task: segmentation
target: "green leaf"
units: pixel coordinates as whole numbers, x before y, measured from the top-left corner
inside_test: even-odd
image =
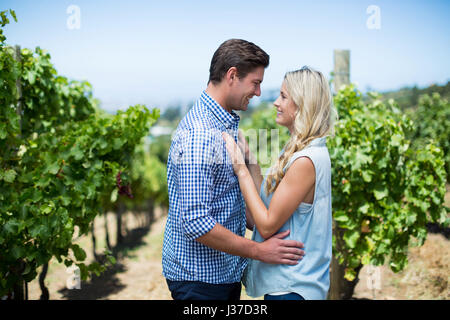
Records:
[[[336,211],[333,216],[334,220],[335,220],[339,222],[346,222],[350,219],[349,218],[345,212],[341,211]]]
[[[403,138],[400,134],[396,134],[392,136],[391,141],[391,145],[396,147],[400,146],[403,139]]]
[[[101,138],[100,139],[98,143],[99,143],[100,150],[101,149],[106,149],[108,147],[108,143],[103,137]]]
[[[18,21],[17,18],[16,14],[14,10],[10,9],[9,11],[11,15],[15,21],[16,23]]]
[[[14,259],[18,260],[18,259],[22,258],[22,256],[24,252],[23,248],[19,247],[14,245],[11,249],[12,257],[13,255]]]
[[[22,271],[22,275],[26,275],[27,274],[31,271],[31,265],[28,263],[27,263],[23,272]]]
[[[72,260],[67,259],[63,261],[65,262],[64,263],[66,267],[68,267],[72,266],[73,262]]]
[[[38,180],[36,184],[37,187],[42,187],[42,188],[46,187],[50,184],[51,180],[50,176],[47,175],[43,177]]]
[[[72,149],[70,153],[77,161],[82,159],[84,156],[84,154],[82,150],[77,146],[73,148]]]
[[[379,200],[380,200],[386,197],[389,193],[388,189],[385,187],[379,187],[373,192],[376,199]]]
[[[18,232],[19,226],[19,222],[15,219],[10,219],[3,225],[3,229],[6,234],[17,234]]]
[[[87,161],[83,163],[82,166],[87,169],[91,166],[91,162]]]
[[[4,139],[6,138],[8,133],[7,134],[6,125],[4,123],[0,123],[0,139]]]
[[[116,202],[118,195],[118,189],[116,188],[115,187],[111,194],[110,199],[112,203]]]
[[[357,242],[360,236],[360,235],[359,231],[355,230],[349,230],[347,231],[346,231],[343,238],[344,238],[344,240],[349,247],[350,248],[355,248]]]
[[[83,263],[79,263],[81,264],[75,264],[79,267],[80,271],[80,277],[83,281],[87,280],[88,276],[89,276],[89,272],[88,267]]]
[[[71,202],[72,201],[72,197],[70,197],[70,196],[66,194],[62,194],[60,198],[61,198],[61,202],[64,206],[68,206]]]
[[[369,254],[365,254],[361,259],[361,263],[364,265],[366,265],[370,264],[371,258],[371,256]]]
[[[30,70],[30,72],[29,70],[27,74],[27,78],[28,80],[30,85],[33,85],[35,82],[36,76],[36,72]]]
[[[124,139],[117,138],[113,139],[113,149],[116,150],[120,149],[122,146],[126,141],[125,139]]]
[[[372,159],[370,156],[360,151],[359,150],[356,154],[356,156],[353,162],[353,167],[352,165],[353,170],[359,170],[361,167],[363,165],[370,162]]]
[[[71,247],[72,250],[74,254],[76,259],[79,261],[84,261],[86,258],[86,254],[84,250],[77,244],[73,244]]]
[[[371,172],[366,170],[367,171],[363,171],[362,174],[363,180],[366,182],[371,182],[372,180],[372,174]]]
[[[406,218],[406,225],[408,226],[412,226],[417,219],[417,214],[413,212],[412,212],[408,214]]]
[[[360,207],[359,208],[358,210],[364,214],[367,214],[369,207],[370,209],[370,204],[368,203],[366,203]]]
[[[43,204],[40,208],[41,213],[45,215],[47,215],[52,212],[55,206],[54,207],[54,203],[50,202],[50,203]]]
[[[117,263],[115,262],[117,262],[115,257],[111,255],[108,255],[107,257],[109,262],[113,265]]]
[[[47,170],[50,174],[57,174],[60,168],[60,164],[59,166],[58,162],[56,162],[52,163],[49,167],[48,165]]]
[[[12,169],[8,169],[10,170],[6,170],[3,174],[3,180],[9,183],[12,183],[17,175],[16,171]]]
[[[351,268],[349,268],[345,269],[345,271],[344,278],[349,281],[353,281],[354,280],[356,276],[356,272],[355,270]]]

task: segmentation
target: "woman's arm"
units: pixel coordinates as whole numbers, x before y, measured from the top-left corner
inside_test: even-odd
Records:
[[[313,163],[309,158],[303,157],[296,160],[290,167],[275,191],[268,209],[266,207],[260,197],[249,171],[245,165],[242,154],[238,149],[233,139],[229,136],[223,135],[226,142],[227,149],[233,162],[233,168],[239,180],[240,187],[247,206],[251,212],[257,228],[262,237],[266,239],[278,231],[281,227],[289,218],[315,185],[315,171]]]
[[[258,193],[248,172],[241,172],[238,176],[241,189],[247,205],[252,213],[255,225],[263,238],[268,238],[278,231],[303,201],[306,196],[314,186],[315,180],[315,173],[313,164],[309,158],[303,157],[295,161],[287,171],[284,177],[276,189],[272,198],[268,210],[265,206]]]

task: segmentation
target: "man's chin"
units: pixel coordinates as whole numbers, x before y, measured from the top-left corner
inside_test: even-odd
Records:
[[[241,107],[243,111],[246,111],[247,110],[249,105],[249,101],[248,101],[244,102],[244,103]]]
[[[239,105],[234,108],[233,109],[233,110],[240,111],[247,111],[248,109],[249,102],[245,103],[245,102]]]
[[[233,110],[240,111],[247,111],[248,107],[248,103],[247,105],[241,105],[235,109]]]

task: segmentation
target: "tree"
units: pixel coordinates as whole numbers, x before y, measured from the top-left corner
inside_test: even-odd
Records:
[[[438,146],[442,149],[444,154],[445,168],[447,176],[447,182],[450,182],[450,102],[446,99],[441,97],[439,93],[436,92],[430,95],[426,94],[419,97],[419,107],[410,113],[413,119],[415,124],[411,135],[411,139],[413,143],[413,147],[417,149],[423,149],[426,144],[430,141],[434,142]]]
[[[20,50],[20,59],[14,59],[14,50],[4,45],[3,38],[0,54],[1,74],[0,103],[0,296],[14,292],[16,298],[23,298],[23,285],[36,277],[38,267],[47,264],[52,257],[69,266],[75,263],[80,269],[82,278],[86,279],[89,274],[101,272],[105,267],[95,263],[86,266],[84,262],[86,255],[83,249],[73,242],[75,227],[82,234],[89,232],[92,221],[111,201],[112,195],[117,192],[116,179],[118,173],[129,171],[133,153],[158,117],[159,110],[149,111],[145,106],[137,105],[113,115],[99,112],[93,99],[90,83],[71,81],[57,74],[50,61],[50,55],[39,47],[33,52],[28,49]],[[0,16],[4,27],[4,11]]]

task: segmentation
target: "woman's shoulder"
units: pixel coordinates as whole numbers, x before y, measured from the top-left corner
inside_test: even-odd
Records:
[[[284,169],[286,170],[295,162],[299,159],[304,157],[310,159],[314,166],[314,167],[319,166],[323,163],[329,163],[329,155],[327,147],[325,143],[325,138],[318,138],[314,140],[308,146],[303,149],[293,153]]]
[[[297,184],[300,178],[304,180],[306,176],[315,177],[315,165],[311,157],[297,157],[285,170],[285,177],[290,177],[290,181]]]

